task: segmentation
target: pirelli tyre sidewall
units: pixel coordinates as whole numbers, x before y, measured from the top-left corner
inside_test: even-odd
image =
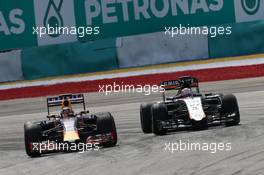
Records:
[[[108,113],[99,113],[95,114],[97,117],[97,130],[99,134],[106,134],[111,133],[113,137],[111,141],[103,143],[102,146],[107,147],[111,147],[116,145],[117,143],[117,132],[115,122],[113,116],[112,117],[111,113],[107,112]]]
[[[34,148],[32,144],[35,143],[41,143],[42,139],[42,129],[40,125],[36,123],[30,122],[28,122],[24,124],[24,135],[25,149],[28,156],[32,157],[36,157],[41,156],[41,154],[39,150],[35,150],[32,148]]]
[[[145,133],[152,133],[152,120],[151,109],[153,104],[151,103],[144,103],[146,104],[141,104],[140,109],[140,118],[142,131]]]
[[[166,134],[167,130],[168,129],[164,129],[160,124],[159,125],[160,121],[165,121],[169,119],[168,114],[167,106],[163,103],[156,103],[158,104],[153,104],[152,108],[151,112],[152,110],[152,132],[156,135],[162,135]]]
[[[232,121],[227,121],[226,124],[227,126],[231,126],[238,125],[240,122],[240,116],[238,103],[236,97],[232,94],[228,94],[230,95],[226,95],[222,96],[222,115],[226,115],[225,116],[235,113],[235,116],[234,116]]]

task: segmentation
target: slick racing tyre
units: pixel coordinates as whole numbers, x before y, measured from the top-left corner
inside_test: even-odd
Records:
[[[114,119],[111,114],[111,113],[107,112],[109,113],[102,113],[96,114],[97,118],[97,129],[99,134],[106,134],[111,133],[112,135],[112,140],[104,143],[103,142],[102,146],[107,147],[111,147],[116,145],[117,143],[117,134],[116,127]]]
[[[225,115],[226,116],[231,114],[235,114],[236,115],[232,117],[233,119],[234,120],[228,121],[226,122],[226,126],[231,126],[238,125],[240,122],[240,116],[239,109],[236,97],[235,96],[231,94],[232,95],[224,95],[222,98],[222,111],[223,115]]]
[[[141,104],[140,109],[140,118],[142,131],[145,133],[152,133],[152,118],[151,111],[152,103],[149,103],[145,104]]]
[[[36,157],[41,156],[40,150],[36,148],[33,144],[41,143],[42,139],[42,129],[40,125],[35,123],[29,122],[28,122],[24,124],[24,133],[25,149],[28,156],[32,157]]]
[[[164,121],[169,119],[168,114],[167,107],[164,103],[160,103],[158,104],[154,104],[152,107],[152,132],[156,135],[162,135],[166,134],[167,130],[168,129],[164,129],[161,124],[161,121]]]

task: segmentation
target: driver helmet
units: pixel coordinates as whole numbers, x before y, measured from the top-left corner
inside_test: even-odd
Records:
[[[73,112],[71,108],[69,107],[66,107],[62,108],[61,114],[62,118],[67,118],[71,115],[72,115]]]
[[[189,88],[183,88],[181,91],[181,96],[184,97],[188,97],[192,96],[192,90]]]

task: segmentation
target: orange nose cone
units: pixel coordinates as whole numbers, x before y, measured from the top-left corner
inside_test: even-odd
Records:
[[[72,141],[79,140],[80,139],[79,135],[77,131],[66,131],[68,132],[64,132],[64,139],[62,140],[67,141]]]

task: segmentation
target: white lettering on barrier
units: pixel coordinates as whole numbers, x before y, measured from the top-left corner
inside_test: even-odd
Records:
[[[179,13],[179,9],[183,14],[187,15],[192,14],[196,14],[199,10],[205,13],[212,12],[221,11],[224,5],[224,0],[215,0],[209,3],[205,0],[194,0],[190,1],[176,0],[163,0],[158,2],[162,2],[162,8],[158,8],[157,4],[158,0],[142,0],[140,4],[138,0],[91,0],[85,1],[86,19],[87,25],[92,25],[94,20],[99,17],[102,17],[103,24],[110,23],[118,23],[121,18],[124,21],[128,21],[132,19],[131,14],[129,17],[128,7],[133,5],[134,12],[133,16],[134,20],[138,20],[149,19],[152,17],[161,18],[165,17],[167,15],[177,16]],[[117,7],[118,5],[122,7],[122,14],[123,18],[119,17],[117,11]],[[170,10],[172,14],[169,14]]]
[[[0,11],[0,35],[2,31],[5,35],[17,34],[20,34],[24,32],[25,30],[25,23],[22,19],[21,17],[23,14],[23,10],[19,9],[13,9],[9,12],[8,17],[7,19],[4,14],[4,13]],[[9,26],[10,25],[12,26]]]

